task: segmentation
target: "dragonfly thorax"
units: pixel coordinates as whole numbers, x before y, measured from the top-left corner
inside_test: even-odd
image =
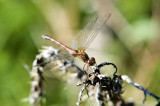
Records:
[[[86,63],[90,66],[92,66],[96,64],[95,58],[93,57],[89,58],[88,54],[83,51],[79,50],[76,50],[75,53],[71,54],[75,57],[77,57],[81,59],[82,61]]]
[[[78,51],[80,50],[77,51],[76,49],[76,52],[72,54],[75,58],[76,57],[80,58],[83,62],[87,63],[90,58],[88,57],[90,56],[86,55],[88,54],[83,51]]]

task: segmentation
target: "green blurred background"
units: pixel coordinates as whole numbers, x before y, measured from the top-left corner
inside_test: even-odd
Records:
[[[136,82],[140,84],[156,95],[160,95],[160,88],[159,84],[160,78],[160,11],[160,0],[111,0],[113,1],[105,0],[0,0],[0,71],[0,106],[31,106],[26,102],[22,102],[22,99],[28,97],[30,90],[30,78],[28,72],[24,69],[23,64],[27,64],[31,67],[34,59],[37,54],[39,49],[47,43],[41,38],[41,34],[46,34],[51,35],[58,40],[68,45],[70,44],[74,35],[88,22],[91,17],[97,14],[96,11],[111,11],[112,15],[107,23],[107,27],[102,31],[106,34],[100,37],[104,38],[102,46],[101,41],[96,40],[101,47],[93,48],[94,49],[100,48],[99,52],[102,52],[106,59],[102,58],[102,56],[96,54],[95,58],[99,58],[98,63],[105,61],[112,62],[117,65],[119,74],[125,74],[132,78]],[[74,94],[73,91],[69,91],[68,87],[64,89],[65,85],[58,79],[53,77],[47,82],[50,83],[46,87],[46,91],[47,105],[58,106],[75,105],[75,101],[77,101],[78,94],[76,89]],[[144,93],[131,86],[125,85],[124,99],[132,97],[138,105],[142,104],[143,94]],[[156,104],[156,100],[148,96],[145,105]],[[74,95],[75,99],[71,96]]]

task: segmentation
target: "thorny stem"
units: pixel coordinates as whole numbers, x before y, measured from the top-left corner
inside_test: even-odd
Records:
[[[79,96],[78,99],[79,97],[77,104],[77,106],[79,106],[81,102],[81,100],[82,94],[86,87],[85,84],[81,89],[80,94],[79,92]]]
[[[81,69],[72,62],[68,61],[67,61],[63,59],[63,61],[59,61],[58,58],[59,60],[59,53],[58,55],[59,51],[58,50],[51,47],[45,47],[43,51],[39,54],[36,57],[34,61],[32,66],[32,70],[28,72],[30,73],[30,75],[32,78],[33,79],[31,83],[31,91],[30,96],[26,99],[24,100],[30,101],[28,102],[34,106],[41,105],[43,101],[41,101],[44,96],[43,84],[45,80],[44,81],[43,73],[48,69],[53,69],[53,67],[51,68],[45,68],[48,67],[48,65],[53,64],[51,63],[57,64],[58,68],[63,71],[67,72],[67,69],[70,67],[75,67],[76,69],[77,74],[76,78],[80,81],[83,76],[84,75]],[[28,66],[27,69],[29,69]],[[37,102],[38,101],[40,102]]]
[[[144,93],[144,97],[145,95],[143,102],[144,103],[146,98],[146,94],[148,94],[148,95],[153,97],[154,98],[158,100],[156,101],[160,101],[160,97],[157,96],[150,92],[149,91],[138,84],[133,82],[128,76],[124,75],[122,77],[123,81],[124,80],[135,87],[143,91]]]
[[[59,69],[66,72],[67,74],[67,71],[65,70],[72,71],[67,69],[69,69],[69,67],[74,67],[77,69],[76,73],[77,73],[78,77],[76,76],[77,79],[81,81],[82,81],[82,77],[86,74],[87,74],[89,78],[83,80],[85,80],[85,81],[77,85],[78,86],[84,85],[81,89],[79,93],[79,97],[78,101],[77,106],[81,105],[80,104],[83,100],[81,99],[83,95],[83,91],[86,89],[87,90],[87,94],[88,98],[90,96],[89,93],[92,93],[93,96],[94,94],[97,101],[97,102],[100,106],[104,106],[106,103],[110,102],[115,105],[119,105],[118,104],[121,106],[125,104],[125,103],[121,97],[122,92],[123,94],[122,87],[123,89],[122,85],[123,81],[125,81],[129,83],[135,87],[143,91],[145,96],[144,100],[145,102],[146,94],[147,94],[151,96],[159,101],[160,99],[160,97],[157,96],[153,94],[146,89],[142,87],[138,84],[133,82],[128,76],[124,75],[116,75],[117,71],[117,68],[115,64],[114,63],[104,62],[94,67],[96,67],[91,74],[81,69],[71,61],[67,61],[62,58],[60,58],[64,61],[60,61],[60,63],[57,59],[59,55],[59,51],[51,47],[46,47],[45,50],[44,50],[38,55],[33,63],[32,71],[30,72],[31,78],[32,76],[34,80],[32,82],[31,89],[31,93],[28,99],[29,102],[35,106],[37,105],[37,100],[41,100],[44,95],[43,84],[44,79],[43,76],[43,72],[47,70],[46,69],[45,67],[49,64],[50,64],[50,61],[57,64]],[[111,65],[116,69],[113,75],[113,78],[110,77],[102,74],[100,73],[100,69],[107,65]],[[96,87],[97,91],[96,92],[92,89]],[[156,105],[158,106],[160,103]],[[88,89],[86,88],[91,87]],[[84,101],[86,99],[85,97]],[[78,75],[79,74],[80,72],[80,75]]]

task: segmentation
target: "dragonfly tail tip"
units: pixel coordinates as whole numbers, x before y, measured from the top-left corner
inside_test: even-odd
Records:
[[[47,39],[45,38],[49,36],[46,35],[42,35],[41,37],[45,39]]]

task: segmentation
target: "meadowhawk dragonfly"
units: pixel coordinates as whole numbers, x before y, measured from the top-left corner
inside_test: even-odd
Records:
[[[111,13],[107,13],[109,14],[100,15],[96,16],[85,26],[83,30],[82,30],[73,38],[72,42],[71,47],[69,47],[62,43],[58,41],[47,35],[42,35],[43,38],[51,41],[59,45],[64,48],[72,54],[72,56],[77,57],[82,60],[85,64],[83,68],[83,71],[86,64],[87,64],[88,68],[89,66],[93,66],[96,65],[96,61],[94,57],[89,58],[88,54],[86,53],[85,52],[85,51],[89,46],[97,35],[100,30],[104,25],[111,15]]]

